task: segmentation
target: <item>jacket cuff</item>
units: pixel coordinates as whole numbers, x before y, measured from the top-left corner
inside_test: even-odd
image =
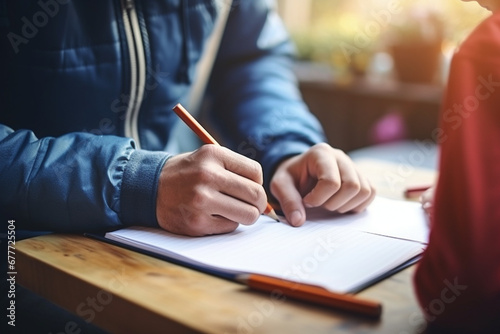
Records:
[[[156,203],[158,182],[161,171],[165,162],[171,156],[164,152],[154,152],[143,150],[136,150],[131,154],[130,159],[125,168],[123,178],[120,197],[120,219],[124,225],[128,226],[135,225],[155,227],[159,227],[156,216]]]

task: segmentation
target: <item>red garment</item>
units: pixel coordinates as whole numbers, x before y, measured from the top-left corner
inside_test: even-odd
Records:
[[[435,194],[432,217],[432,228],[428,247],[417,269],[414,281],[419,301],[430,326],[454,331],[468,331],[476,333],[487,330],[500,333],[500,11],[495,13],[476,28],[454,56],[452,61],[447,91],[443,103],[440,120],[440,128],[434,133],[436,141],[441,144],[440,175]]]

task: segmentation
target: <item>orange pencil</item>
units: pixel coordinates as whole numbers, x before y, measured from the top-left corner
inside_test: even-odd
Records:
[[[410,198],[419,195],[429,189],[432,186],[422,186],[420,187],[412,187],[405,189],[404,194],[405,198]]]
[[[173,109],[173,110],[194,133],[206,144],[214,144],[220,146],[220,145],[202,126],[181,104],[177,104]],[[267,206],[264,212],[266,215],[279,222],[279,218],[272,207],[268,202]]]
[[[237,280],[256,290],[276,293],[290,298],[314,303],[320,305],[347,311],[374,318],[380,318],[383,306],[379,303],[374,301],[359,298],[350,294],[342,294],[331,292],[323,288],[311,285],[294,282],[257,274],[245,274],[237,276]]]

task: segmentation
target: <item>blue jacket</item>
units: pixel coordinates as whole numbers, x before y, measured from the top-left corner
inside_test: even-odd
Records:
[[[171,109],[178,102],[185,103],[194,77],[194,70],[217,17],[216,0],[165,0],[161,1],[129,0],[4,0],[0,2],[0,69],[0,200],[2,221],[16,220],[17,228],[74,232],[116,228],[128,225],[156,226],[156,196],[159,172],[169,155],[165,150],[172,129],[178,119]],[[260,162],[263,167],[266,188],[275,165],[284,158],[301,152],[324,139],[320,126],[301,100],[291,69],[292,46],[271,2],[267,0],[235,0],[233,4],[208,87],[213,104],[209,114],[225,145]]]

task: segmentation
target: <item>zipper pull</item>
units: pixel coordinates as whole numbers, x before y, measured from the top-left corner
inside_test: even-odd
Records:
[[[126,0],[124,1],[125,5],[125,8],[128,10],[130,10],[134,9],[134,0]]]

